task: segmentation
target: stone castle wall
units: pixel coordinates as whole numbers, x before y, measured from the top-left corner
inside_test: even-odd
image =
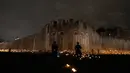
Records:
[[[54,40],[55,41],[58,43],[59,47],[60,50],[69,49],[69,50],[73,50],[75,45],[76,45],[76,42],[79,42],[81,45],[84,51],[87,51],[89,49],[95,48],[95,47],[99,49],[100,47],[100,36],[91,28],[85,23],[82,21],[75,21],[71,20],[67,21],[61,20],[61,22],[59,21],[54,21],[47,25],[46,26],[46,32],[45,37],[46,35],[46,40],[49,40],[47,41],[46,42],[46,48],[52,49],[50,47]]]
[[[105,48],[110,49],[108,48],[112,49],[125,50],[130,50],[130,40],[119,39],[115,38],[107,37],[103,37],[102,40],[103,45],[102,48]]]
[[[102,37],[97,34],[96,31],[91,28],[88,24],[83,21],[77,20],[79,21],[75,21],[72,19],[68,20],[61,20],[53,21],[47,24],[43,27],[42,31],[36,34],[20,39],[10,43],[8,46],[8,48],[16,49],[20,49],[41,50],[51,50],[51,43],[52,45],[53,41],[56,41],[59,46],[59,50],[63,50],[67,49],[70,50],[74,50],[74,46],[76,45],[76,42],[79,42],[83,48],[82,51],[85,51],[93,49],[110,49],[108,48],[116,49],[120,49],[124,48],[125,49],[129,49],[130,47],[130,42],[128,39],[127,41],[119,39],[111,38],[110,37],[108,38]]]

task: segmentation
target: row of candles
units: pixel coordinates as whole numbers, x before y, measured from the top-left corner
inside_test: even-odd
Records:
[[[130,54],[130,50],[115,50],[111,49],[107,50],[107,49],[98,50],[94,49],[96,50],[89,50],[86,52],[81,52],[84,54]],[[42,50],[43,51],[39,50],[34,50],[20,49],[11,49],[10,52],[52,52],[50,50],[46,51]],[[72,50],[63,50],[58,53],[68,52],[72,54],[74,54],[76,52]],[[9,49],[0,49],[0,52],[9,52]]]

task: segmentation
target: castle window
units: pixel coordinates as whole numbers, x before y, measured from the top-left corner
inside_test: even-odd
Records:
[[[60,32],[60,35],[64,35],[64,33],[62,32]]]
[[[52,33],[53,37],[56,33],[54,32]]]
[[[57,24],[57,21],[53,21],[53,24]]]
[[[66,23],[64,19],[62,22],[64,25]]]
[[[78,19],[75,23],[75,24],[79,24],[79,23]]]
[[[53,27],[57,27],[57,21],[53,21]]]
[[[79,21],[76,21],[75,24],[76,27],[80,26],[79,25]]]
[[[79,32],[74,32],[75,35],[79,34],[77,33]]]
[[[69,19],[69,22],[73,22],[73,19]]]

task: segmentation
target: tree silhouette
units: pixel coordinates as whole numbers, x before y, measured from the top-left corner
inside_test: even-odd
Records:
[[[103,36],[107,36],[116,37],[116,36],[121,34],[119,33],[123,33],[123,29],[121,27],[117,27],[107,28],[106,29],[102,27],[98,28],[96,31],[99,35]]]
[[[101,33],[103,33],[107,30],[105,28],[101,27],[96,30],[96,32],[100,35],[104,35]]]

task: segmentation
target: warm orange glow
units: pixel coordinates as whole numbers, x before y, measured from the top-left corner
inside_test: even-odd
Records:
[[[110,49],[109,47],[108,49],[101,49],[99,50],[99,53],[97,53],[97,50],[96,49],[95,50],[93,50],[93,54],[118,54],[119,56],[120,54],[129,55],[130,54],[130,50],[115,50],[115,49]],[[11,49],[11,52],[32,52],[35,53],[35,52],[39,52],[39,50],[27,50],[27,49]],[[73,55],[74,56],[75,53],[74,50],[62,50],[62,51],[59,51],[61,54],[66,53],[66,54],[64,55],[69,56],[69,55]],[[87,57],[86,54],[91,54],[92,52],[91,50],[88,50],[88,52],[82,52],[82,58],[84,58]],[[9,52],[9,49],[0,49],[0,52]],[[51,53],[51,51],[43,51],[43,52],[48,52],[48,53]],[[66,52],[67,52],[67,53]]]
[[[78,71],[74,68],[70,69],[73,71],[71,72],[76,72]]]
[[[65,54],[67,56],[70,54],[67,54],[69,53]]]
[[[68,64],[65,65],[66,68],[70,68],[70,65]]]

